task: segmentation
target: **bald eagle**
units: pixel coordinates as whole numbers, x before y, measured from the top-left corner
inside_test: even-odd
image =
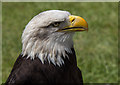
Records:
[[[5,84],[8,85],[31,85],[48,84],[52,84],[50,83],[56,84],[60,83],[63,84],[68,83],[77,84],[83,85],[83,81],[81,72],[77,65],[76,57],[73,45],[72,35],[73,37],[74,32],[79,31],[84,31],[88,30],[88,25],[86,21],[81,17],[73,15],[71,15],[68,11],[56,10],[49,10],[40,13],[31,19],[31,20],[26,26],[23,32],[22,37],[22,51],[18,58],[17,59],[9,76]]]

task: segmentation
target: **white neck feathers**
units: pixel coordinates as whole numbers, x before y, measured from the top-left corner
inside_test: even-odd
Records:
[[[30,33],[26,33],[26,30],[24,30],[22,37],[22,45],[23,43],[22,52],[23,56],[28,55],[27,58],[33,59],[33,61],[35,57],[38,57],[44,65],[45,60],[46,61],[50,62],[48,63],[53,63],[55,65],[62,66],[60,65],[64,64],[64,60],[62,59],[62,55],[64,59],[65,58],[68,57],[69,58],[67,54],[66,53],[66,52],[71,53],[72,53],[71,49],[73,44],[72,37],[73,34],[69,33],[64,35],[65,36],[57,36],[53,35],[49,36],[49,38],[44,40],[38,39],[37,38],[33,36],[33,32],[32,35]]]

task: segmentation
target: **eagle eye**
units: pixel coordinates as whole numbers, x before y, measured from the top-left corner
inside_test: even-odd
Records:
[[[61,22],[55,22],[51,25],[54,27],[58,27],[59,26]]]
[[[48,28],[52,26],[53,27],[57,27],[64,21],[59,21],[61,22],[56,22],[52,23],[47,26],[44,26],[44,28]]]

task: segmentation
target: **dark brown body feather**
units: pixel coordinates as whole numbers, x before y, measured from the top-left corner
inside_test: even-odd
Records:
[[[74,49],[72,47],[72,52],[73,52],[72,54],[68,54],[69,58],[68,60],[67,56],[64,60],[65,64],[64,63],[61,67],[53,65],[51,62],[50,64],[46,61],[43,65],[37,56],[34,60],[28,59],[25,58],[28,56],[24,56],[24,57],[21,55],[18,57],[8,78],[5,84],[6,85],[32,85],[49,84],[76,84],[83,85],[82,75],[81,72],[77,66],[77,63]]]

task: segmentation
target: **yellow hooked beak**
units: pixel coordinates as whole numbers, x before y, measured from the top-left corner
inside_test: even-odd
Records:
[[[87,31],[88,29],[88,25],[86,21],[81,17],[77,16],[71,15],[69,17],[70,25],[66,27],[63,29],[58,30],[58,32],[67,31],[73,32],[80,31]]]

